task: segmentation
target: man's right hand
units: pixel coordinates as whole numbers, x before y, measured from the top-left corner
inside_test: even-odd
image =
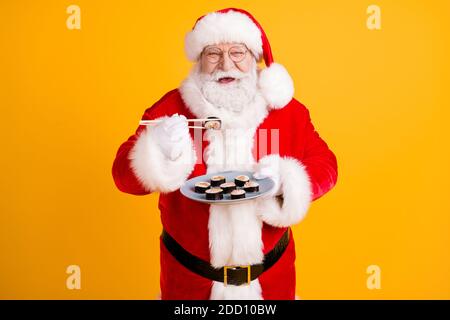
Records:
[[[188,143],[190,138],[188,124],[184,115],[175,114],[170,117],[165,118],[158,124],[153,128],[155,136],[160,147],[163,153],[167,158],[171,160],[175,160],[181,156],[183,150]]]

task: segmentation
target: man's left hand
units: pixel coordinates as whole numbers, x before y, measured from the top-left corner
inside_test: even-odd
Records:
[[[279,155],[269,155],[260,159],[255,168],[254,178],[258,179],[271,178],[275,183],[274,187],[266,196],[268,197],[281,195],[282,193],[280,179],[280,159]]]

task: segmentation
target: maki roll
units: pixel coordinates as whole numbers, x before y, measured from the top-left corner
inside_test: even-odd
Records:
[[[201,182],[197,182],[195,185],[195,192],[198,193],[205,193],[206,190],[210,188],[211,184],[209,182],[205,182],[203,181]]]
[[[212,176],[211,179],[211,186],[216,187],[220,186],[223,183],[225,183],[225,178],[224,176],[216,175],[217,176]]]
[[[223,190],[220,188],[211,188],[205,191],[206,199],[209,200],[219,200],[223,199]]]
[[[240,189],[236,189],[236,190],[231,191],[231,199],[240,199],[245,198],[245,192],[246,194],[245,190]]]
[[[206,120],[204,123],[204,125],[205,129],[209,129],[220,130],[221,128],[221,120],[217,117],[209,117],[206,119],[212,119],[210,120]]]
[[[245,183],[243,187],[246,192],[255,192],[259,191],[259,184],[257,182],[253,181],[249,181]]]
[[[225,182],[220,185],[220,188],[223,189],[223,193],[229,193],[237,188],[236,187],[236,186],[234,182]]]
[[[248,176],[244,175],[240,175],[236,177],[235,178],[235,184],[240,187],[243,187],[247,181],[248,182],[250,180]]]

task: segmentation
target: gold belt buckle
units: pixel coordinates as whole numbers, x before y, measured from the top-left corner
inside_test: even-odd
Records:
[[[228,270],[229,269],[235,269],[242,268],[242,269],[246,268],[247,270],[247,284],[245,285],[250,285],[251,279],[251,265],[242,265],[238,266],[224,266],[224,285],[227,286]]]

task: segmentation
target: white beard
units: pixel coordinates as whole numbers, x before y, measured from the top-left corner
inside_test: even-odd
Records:
[[[240,113],[245,107],[250,105],[254,101],[257,91],[257,65],[254,63],[251,70],[247,73],[235,70],[225,72],[223,71],[217,71],[212,74],[206,74],[200,73],[198,65],[195,71],[199,85],[201,91],[206,100],[219,109],[223,108],[234,113]],[[228,84],[220,84],[217,80],[223,77],[232,77],[236,79],[233,82]]]
[[[231,170],[251,170],[254,164],[252,152],[253,139],[256,129],[266,116],[268,112],[266,103],[258,89],[258,72],[256,63],[254,63],[251,70],[245,73],[235,70],[225,72],[217,71],[210,75],[201,73],[199,64],[195,65],[188,80],[182,85],[182,94],[188,105],[202,114],[195,114],[204,118],[208,116],[218,116],[222,121],[221,130],[205,130],[203,138],[210,143],[203,156],[208,167],[208,172]],[[232,77],[236,79],[232,82],[227,84],[222,84],[216,81],[223,77]]]
[[[211,75],[205,75],[200,72],[200,66],[197,62],[189,76],[181,85],[180,90],[183,100],[195,116],[199,118],[206,118],[210,116],[216,116],[222,120],[221,130],[206,130],[202,132],[194,132],[194,138],[197,148],[201,150],[201,140],[206,140],[210,142],[203,154],[209,172],[232,170],[251,170],[255,160],[252,153],[253,137],[257,128],[268,114],[267,104],[259,90],[258,83],[258,72],[256,62],[248,73],[236,72],[217,72]],[[215,80],[227,76],[239,79],[224,85]]]
[[[225,76],[222,72],[211,75],[206,75],[201,73],[199,63],[195,64],[192,69],[189,76],[183,82],[180,87],[180,92],[185,103],[195,116],[199,118],[206,118],[212,116],[219,117],[222,121],[222,129],[238,128],[242,130],[252,128],[256,128],[268,114],[268,106],[260,91],[258,84],[259,72],[255,61],[253,68],[247,73],[237,73],[239,72],[228,73],[228,75],[239,79],[225,85],[223,85],[213,80]]]

